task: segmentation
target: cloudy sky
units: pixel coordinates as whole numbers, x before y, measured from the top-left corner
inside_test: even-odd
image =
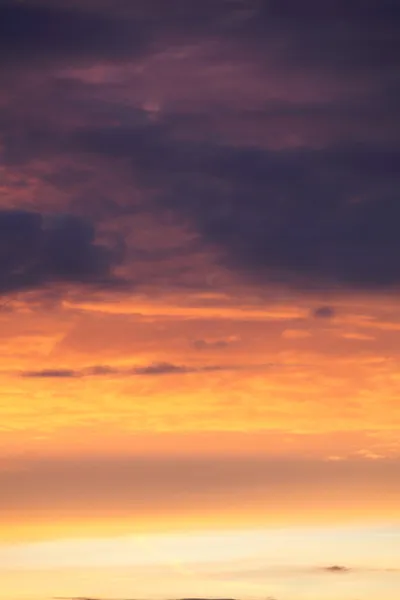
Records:
[[[221,596],[251,600],[396,600],[400,587],[400,110],[400,5],[395,0],[0,0],[0,600],[44,600],[52,597],[147,598]]]

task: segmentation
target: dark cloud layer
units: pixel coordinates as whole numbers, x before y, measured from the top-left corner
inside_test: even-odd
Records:
[[[275,283],[310,289],[342,287],[375,290],[400,287],[400,238],[397,225],[400,219],[400,11],[398,2],[390,0],[319,2],[315,0],[280,0],[239,2],[216,0],[199,3],[176,0],[167,4],[158,0],[146,2],[87,2],[5,2],[0,5],[0,65],[7,71],[18,65],[26,75],[34,64],[51,66],[54,85],[59,67],[86,65],[123,64],[145,72],[144,60],[157,57],[167,69],[146,83],[148,94],[161,101],[155,118],[136,112],[146,94],[134,86],[120,89],[120,101],[107,99],[115,84],[78,84],[70,80],[56,98],[65,111],[68,97],[73,110],[68,131],[47,118],[46,111],[37,105],[32,118],[21,120],[26,107],[20,108],[11,100],[0,115],[4,159],[13,164],[27,164],[39,156],[51,162],[55,156],[95,156],[112,171],[118,163],[130,164],[132,176],[142,195],[142,211],[159,215],[164,212],[199,235],[204,245],[213,248],[221,264],[260,285]],[[66,277],[61,264],[43,267],[41,276],[28,270],[33,283],[20,283],[20,267],[5,264],[2,288],[13,289],[58,276],[64,279],[89,279],[110,271],[110,265],[81,227],[82,275],[77,274],[78,262],[69,256],[70,272]],[[194,55],[194,90],[187,101],[189,82],[175,90],[167,66],[176,69],[177,57]],[[208,91],[227,76],[231,68],[244,80],[236,98],[222,87],[208,97]],[[124,207],[100,197],[95,202],[100,215],[106,202],[116,214],[134,215],[138,208],[127,194]],[[33,244],[34,217],[19,217],[19,235],[26,247]],[[240,130],[263,128],[267,122],[265,140],[248,142],[241,140]],[[28,252],[20,246],[13,251],[16,257]],[[90,105],[90,94],[96,89],[97,99]],[[98,123],[91,122],[95,107]],[[61,259],[59,245],[53,255]],[[126,97],[133,98],[131,111]]]
[[[276,281],[310,287],[343,285],[364,288],[381,288],[400,285],[400,240],[397,229],[400,213],[400,147],[351,143],[322,149],[299,148],[277,151],[254,148],[237,148],[225,145],[176,141],[166,134],[162,127],[134,131],[121,128],[83,132],[77,142],[79,149],[106,155],[113,158],[130,158],[135,172],[146,187],[158,183],[162,188],[161,206],[173,210],[202,234],[205,240],[218,248],[222,259],[229,267],[246,272],[261,283]]]
[[[317,0],[273,0],[260,2],[259,9],[245,25],[248,34],[264,40],[264,44],[268,45],[268,36],[263,36],[263,32],[278,33],[286,39],[287,43],[281,47],[282,56],[286,62],[290,61],[299,66],[310,64],[319,65],[325,68],[343,69],[348,72],[352,69],[380,69],[383,64],[391,66],[398,63],[399,40],[397,36],[399,31],[400,9],[396,0],[373,0],[367,3],[360,0],[339,0],[322,3]]]
[[[81,10],[68,8],[68,3],[62,2],[45,5],[40,2],[28,2],[8,1],[0,4],[0,66],[16,67],[27,64],[37,66],[47,66],[57,62],[62,65],[80,64],[90,63],[97,60],[124,60],[135,55],[146,43],[140,28],[134,22],[116,18],[113,14],[98,14]]]
[[[12,210],[2,210],[0,214],[0,293],[5,294],[15,291],[33,289],[56,283],[68,282],[73,283],[111,285],[114,281],[112,274],[113,267],[120,260],[120,249],[108,247],[95,243],[95,230],[92,224],[85,220],[71,215],[62,215],[49,217],[35,212]]]

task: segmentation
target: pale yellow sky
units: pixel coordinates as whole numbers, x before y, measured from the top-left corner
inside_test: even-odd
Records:
[[[145,598],[187,597],[195,591],[197,596],[233,596],[259,599],[268,596],[298,599],[334,600],[336,593],[345,600],[351,600],[356,591],[366,600],[375,600],[377,587],[381,587],[380,598],[395,600],[400,584],[400,571],[397,558],[400,551],[400,529],[390,526],[353,526],[343,527],[277,527],[270,529],[203,530],[171,534],[144,534],[127,537],[53,541],[0,547],[2,587],[0,598],[7,600],[35,598],[82,596],[108,598],[138,597]]]

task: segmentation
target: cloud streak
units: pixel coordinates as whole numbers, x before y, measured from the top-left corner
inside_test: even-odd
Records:
[[[19,375],[24,378],[41,379],[69,379],[86,377],[125,376],[153,376],[180,375],[202,373],[209,373],[223,371],[233,371],[244,367],[233,365],[203,365],[197,366],[181,365],[165,362],[160,362],[125,368],[121,368],[105,365],[99,365],[80,370],[68,369],[46,369],[34,371],[25,371]],[[264,365],[265,369],[268,366]]]

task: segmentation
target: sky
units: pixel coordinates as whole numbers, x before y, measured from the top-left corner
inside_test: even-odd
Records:
[[[400,4],[393,0],[0,0],[0,600],[44,600],[88,597],[102,600],[196,598],[255,600],[394,600],[400,597],[400,89]]]

